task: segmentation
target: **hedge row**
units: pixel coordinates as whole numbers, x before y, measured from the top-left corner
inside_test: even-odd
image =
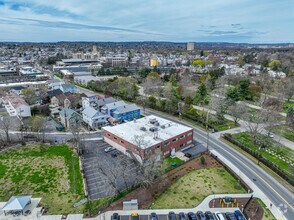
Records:
[[[224,134],[223,138],[227,140],[230,142],[239,147],[248,153],[253,156],[271,169],[283,178],[293,186],[294,186],[294,180],[293,175],[290,174],[279,168],[279,167],[277,164],[273,163],[269,160],[267,158],[263,157],[261,153],[257,151],[253,150],[249,147],[243,144],[242,144],[234,139],[231,134]]]

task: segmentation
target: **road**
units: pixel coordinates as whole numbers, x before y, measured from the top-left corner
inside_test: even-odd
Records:
[[[217,139],[212,136],[209,140],[209,149],[213,149],[220,153],[243,173],[251,180],[256,179],[255,183],[258,188],[267,196],[272,203],[278,207],[283,205],[288,212],[284,212],[284,216],[289,220],[294,219],[294,194],[288,190],[281,184],[257,165],[240,153],[233,149],[228,145]],[[206,143],[207,139],[207,133],[194,127],[194,136],[196,139],[196,141]],[[156,115],[182,124],[186,124],[174,118],[168,117],[160,113],[151,111],[146,109],[146,113]]]

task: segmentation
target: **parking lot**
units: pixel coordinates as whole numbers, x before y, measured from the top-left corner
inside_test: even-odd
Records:
[[[105,153],[104,149],[110,146],[106,143],[101,141],[93,141],[89,142],[85,142],[82,159],[83,168],[89,195],[90,199],[93,200],[100,198],[102,198],[116,194],[120,190],[124,189],[133,185],[136,181],[136,167],[133,161],[128,157],[118,152],[116,157],[112,156],[111,152]]]

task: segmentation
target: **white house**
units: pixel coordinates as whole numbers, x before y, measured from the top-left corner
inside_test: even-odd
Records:
[[[5,95],[2,98],[3,103],[6,109],[6,110],[10,116],[15,116],[23,118],[24,117],[31,117],[31,109],[29,105],[25,102],[25,100],[18,95],[14,93],[9,93]]]
[[[94,128],[105,125],[108,123],[107,119],[110,118],[110,115],[106,114],[103,114],[96,110],[92,107],[88,106],[82,112],[83,121],[87,124],[88,124],[89,127]]]

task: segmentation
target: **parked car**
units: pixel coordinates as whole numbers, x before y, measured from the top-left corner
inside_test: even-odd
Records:
[[[118,154],[117,151],[113,151],[112,153],[111,151],[111,156],[113,157],[117,157]]]
[[[269,132],[268,131],[268,135],[267,133],[268,137],[273,138],[274,138],[274,137],[273,133]]]
[[[206,218],[203,212],[201,211],[197,211],[197,216],[199,220],[206,220]]]
[[[178,216],[178,220],[187,220],[186,215],[182,212],[180,212]]]
[[[120,220],[120,217],[118,213],[113,213],[112,220]]]
[[[235,213],[227,212],[226,211],[225,215],[228,220],[237,220],[234,214]]]
[[[131,215],[131,220],[139,220],[139,214],[135,212],[134,211]]]
[[[218,211],[216,212],[215,213],[216,219],[219,220],[226,220],[222,213]]]
[[[111,152],[112,151],[116,149],[113,147],[108,147],[104,149],[105,153]]]
[[[168,214],[168,216],[169,220],[177,220],[176,215],[173,211],[170,211]]]
[[[240,210],[235,210],[234,215],[235,213],[235,217],[238,219],[236,220],[245,220],[245,218],[241,212]]]
[[[208,220],[214,220],[214,216],[213,215],[210,211],[206,211],[205,214],[205,215],[207,219]]]
[[[194,212],[189,212],[188,215],[188,219],[191,220],[197,220],[197,218]]]
[[[157,214],[154,212],[153,211],[150,215],[150,220],[158,220]]]
[[[189,153],[185,153],[185,155],[184,156],[188,158],[191,158],[193,156]]]

